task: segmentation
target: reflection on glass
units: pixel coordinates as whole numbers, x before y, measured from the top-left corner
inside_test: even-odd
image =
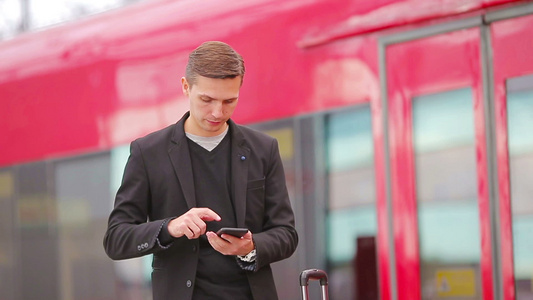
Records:
[[[370,107],[367,105],[360,107],[330,114],[326,120],[327,162],[329,199],[327,222],[327,256],[331,280],[330,291],[331,299],[378,299],[376,244],[377,226],[375,200],[375,189],[373,159],[373,145]]]
[[[477,183],[473,110],[471,89],[461,89],[435,94],[421,96],[413,99],[413,134],[416,170],[420,256],[422,299],[437,299],[456,297],[465,300],[481,299],[480,278],[480,247],[479,218],[477,198]]]
[[[533,194],[532,176],[533,164],[533,111],[533,74],[508,80],[507,85],[508,136],[512,216],[514,263],[514,271],[517,300],[533,299],[533,240],[530,235],[533,230],[533,202],[531,198]]]
[[[71,20],[75,20],[93,14],[100,13],[141,1],[142,0],[49,0],[45,1],[21,0],[0,0],[0,40],[14,36],[24,30],[39,28],[52,25]]]
[[[55,163],[55,177],[56,211],[58,231],[58,247],[59,278],[62,299],[81,299],[89,295],[93,298],[105,299],[114,294],[114,273],[112,267],[102,247],[102,240],[106,227],[108,213],[109,185],[109,154],[96,155],[61,161]]]
[[[16,268],[15,279],[16,283],[15,290],[15,299],[60,299],[59,263],[57,229],[54,223],[54,201],[50,187],[54,182],[54,178],[50,178],[48,173],[49,167],[46,162],[36,162],[18,166],[16,173],[16,189],[14,203],[16,213],[15,217],[17,226],[14,232],[16,254],[15,255]]]
[[[134,2],[138,2],[140,0],[50,0],[46,1],[29,1],[30,19],[30,24],[31,28],[38,28],[51,25],[70,20],[74,20],[92,14],[104,12],[104,11],[120,7]]]
[[[295,215],[304,213],[297,210],[299,208],[294,206],[297,200],[296,193],[297,193],[295,169],[295,156],[294,141],[295,135],[294,130],[293,119],[284,119],[269,123],[265,123],[253,124],[252,127],[277,139],[280,155],[282,160],[286,178],[287,189],[293,208]],[[297,278],[300,271],[296,254],[285,260],[272,264],[275,282],[280,299],[296,299],[299,295],[300,291],[294,286],[290,280],[286,280],[286,278]]]
[[[127,299],[137,299],[135,300],[147,299],[146,297],[151,294],[151,276],[152,268],[151,266],[153,255],[147,255],[142,257],[126,260],[114,261],[112,265],[114,265],[115,278],[117,285],[117,294]],[[120,186],[126,163],[130,153],[130,149],[129,144],[111,149],[110,162],[110,182],[109,191],[110,195],[108,199],[111,199],[106,203],[108,215],[112,208],[116,193]],[[107,225],[107,217],[105,223]]]
[[[145,300],[151,298],[150,277],[150,262],[146,263],[141,260],[140,267],[119,270],[107,256],[104,251],[102,242],[116,189],[120,181],[129,149],[126,147],[114,152],[111,159],[109,153],[103,153],[50,161],[41,161],[0,169],[0,299],[112,299]],[[117,264],[135,265],[135,260],[128,260]],[[132,278],[141,279],[136,281],[129,280]]]
[[[285,173],[287,187],[290,199],[295,199],[296,195],[295,170],[295,162],[294,157],[295,153],[294,146],[294,137],[293,124],[291,119],[286,120],[278,120],[273,123],[266,123],[254,124],[250,127],[276,138]]]
[[[8,169],[2,169],[0,172],[0,299],[14,299],[15,290],[14,289],[15,283],[14,278],[16,273],[15,256],[15,249],[13,232],[14,232],[15,221],[13,207],[13,201],[15,190],[15,179],[12,170]]]

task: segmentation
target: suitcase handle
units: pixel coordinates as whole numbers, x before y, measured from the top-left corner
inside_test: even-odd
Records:
[[[309,298],[308,291],[309,280],[319,280],[321,285],[322,293],[322,299],[326,300],[329,299],[328,293],[327,289],[328,283],[327,273],[325,271],[317,269],[309,269],[301,272],[300,277],[300,284],[302,292],[302,296],[303,300],[307,300]]]
[[[328,280],[326,272],[322,270],[316,269],[307,269],[309,270],[304,270],[300,275],[300,286],[308,286],[309,279],[310,280],[320,280],[320,284],[321,286],[328,285]]]

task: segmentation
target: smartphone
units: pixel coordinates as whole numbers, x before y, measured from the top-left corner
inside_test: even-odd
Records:
[[[217,235],[220,236],[223,234],[228,234],[239,238],[245,235],[248,231],[248,229],[244,228],[234,228],[224,227],[217,231]]]

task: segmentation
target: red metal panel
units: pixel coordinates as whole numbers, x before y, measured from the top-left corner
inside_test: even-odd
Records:
[[[387,50],[387,68],[390,142],[394,233],[395,240],[398,295],[400,300],[420,299],[420,266],[418,242],[416,189],[412,135],[411,99],[416,96],[439,92],[464,87],[471,87],[474,92],[474,107],[476,135],[476,150],[480,223],[482,288],[484,299],[493,299],[491,238],[490,229],[490,216],[488,192],[485,127],[484,123],[480,60],[480,29],[474,28],[391,46]]]
[[[515,300],[515,287],[513,263],[513,245],[510,188],[507,117],[506,80],[511,77],[521,76],[533,73],[533,57],[531,53],[533,42],[533,34],[531,30],[533,26],[533,16],[524,17],[497,22],[491,25],[491,38],[493,46],[494,69],[495,111],[497,154],[500,220],[501,232],[501,253],[504,300]]]
[[[313,90],[321,83],[313,81],[318,65],[333,57],[323,57],[314,61],[307,60],[308,50],[299,49],[296,44],[308,37],[339,25],[339,20],[354,21],[346,25],[375,30],[467,12],[512,1],[508,0],[383,0],[377,1],[355,0],[311,0],[301,1],[263,0],[222,2],[218,1],[203,1],[201,6],[194,1],[164,1],[145,2],[44,31],[25,34],[17,38],[0,44],[0,103],[5,109],[0,110],[0,143],[2,147],[0,166],[53,156],[107,149],[174,122],[187,107],[186,99],[180,96],[178,81],[189,51],[205,40],[222,40],[231,44],[246,57],[248,72],[241,95],[241,102],[235,116],[236,121],[246,123],[278,119],[364,100],[351,98],[316,97]],[[375,64],[376,53],[363,59],[363,64]]]
[[[407,67],[411,69],[412,75],[417,66],[406,66],[401,63],[409,60],[404,60],[406,52],[402,54],[403,45],[388,47],[386,56],[387,66],[389,129],[389,135],[391,178],[391,194],[393,206],[393,224],[394,246],[396,258],[396,272],[398,296],[398,300],[414,300],[421,299],[420,286],[420,272],[417,213],[416,202],[415,176],[413,150],[412,146],[411,97],[405,93],[409,90],[408,86],[396,80],[404,75],[392,73],[394,69],[401,70]]]
[[[372,9],[362,9],[345,17],[339,16],[337,23],[324,27],[319,27],[313,32],[304,37],[299,43],[300,47],[311,47],[331,42],[340,39],[356,35],[365,34],[377,31],[409,24],[463,14],[489,7],[506,3],[523,1],[521,0],[435,0],[431,1],[425,0],[408,0],[404,1],[366,1],[367,5],[360,5],[364,7],[372,5]]]
[[[245,57],[248,71],[242,91],[239,107],[234,116],[236,121],[246,123],[272,120],[341,105],[369,101],[369,97],[349,96],[345,91],[338,97],[328,97],[317,81],[320,66],[337,57],[313,55],[324,51],[320,49],[304,53],[295,44],[302,32],[318,23],[331,21],[339,13],[338,6],[331,6],[329,1],[256,1],[232,2],[204,1],[200,7],[195,1],[163,1],[149,2],[93,17],[69,26],[61,26],[43,32],[29,33],[0,45],[0,102],[5,109],[0,110],[0,144],[2,148],[0,166],[62,155],[71,155],[83,152],[108,149],[175,122],[189,107],[179,88],[179,77],[183,74],[188,52],[206,40],[222,40],[232,45]],[[353,11],[358,6],[350,1],[343,0],[341,4]],[[367,57],[373,65],[377,64],[376,51]],[[363,48],[376,49],[374,40]],[[377,78],[368,67],[365,76]],[[361,60],[357,67],[365,67],[369,62]],[[335,78],[339,83],[343,78]]]

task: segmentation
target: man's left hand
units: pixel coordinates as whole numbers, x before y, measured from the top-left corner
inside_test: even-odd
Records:
[[[237,237],[227,234],[223,234],[219,237],[216,233],[210,231],[206,233],[206,235],[212,247],[217,251],[225,255],[237,255],[244,256],[251,252],[255,247],[252,238],[252,234],[249,230],[242,238]]]

